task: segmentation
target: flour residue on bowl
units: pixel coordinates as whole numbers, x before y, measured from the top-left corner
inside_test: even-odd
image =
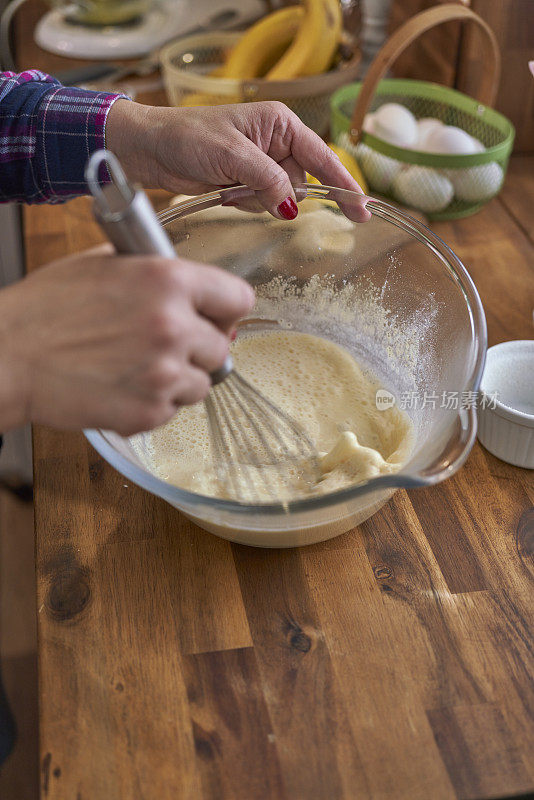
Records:
[[[288,464],[286,469],[270,469],[269,478],[275,485],[278,500],[284,501],[313,494],[327,494],[378,476],[398,471],[407,460],[412,446],[412,425],[406,414],[394,406],[382,411],[376,406],[376,392],[382,386],[368,371],[363,369],[345,349],[326,339],[304,333],[278,330],[266,332],[249,332],[239,336],[231,349],[236,369],[255,387],[293,418],[306,432],[320,453],[321,479],[313,485],[301,479],[303,464]],[[200,403],[180,409],[170,422],[149,434],[149,468],[159,477],[181,488],[211,497],[232,497],[234,490],[224,478],[224,465],[214,464],[210,444],[210,436],[204,404]],[[247,482],[252,478],[255,494],[263,483],[265,466],[259,473],[247,461],[247,451],[242,452],[243,463],[237,465],[243,476],[238,499],[247,501]]]
[[[415,311],[400,318],[388,308],[383,287],[357,277],[340,280],[331,275],[315,275],[302,283],[293,276],[278,275],[271,280],[256,287],[256,305],[254,313],[261,319],[276,319],[281,326],[321,336],[346,348],[364,369],[369,369],[374,376],[398,396],[403,392],[416,391],[421,381],[431,382],[433,373],[430,342],[434,334],[434,322],[439,310],[432,293],[419,303]],[[391,268],[395,269],[395,261],[393,257]]]

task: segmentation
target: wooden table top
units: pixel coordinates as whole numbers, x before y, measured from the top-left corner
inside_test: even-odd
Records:
[[[37,427],[34,432],[36,548],[38,593],[41,796],[47,800],[283,800],[442,800],[505,797],[534,792],[534,661],[532,630],[534,603],[534,474],[502,463],[476,444],[463,470],[438,487],[397,493],[385,507],[357,529],[328,542],[301,549],[267,551],[230,544],[200,530],[170,506],[129,483],[104,462],[81,435]],[[534,244],[532,224],[534,157],[513,158],[503,193],[475,217],[431,226],[462,258],[478,286],[486,311],[490,345],[509,339],[533,338]],[[24,212],[26,257],[29,270],[102,241],[85,198],[60,207],[27,207]],[[155,203],[164,206],[169,196],[159,192]]]
[[[465,467],[449,481],[433,488],[397,493],[391,502],[360,527],[331,541],[299,550],[267,551],[234,545],[203,532],[170,506],[129,483],[103,461],[81,435],[38,428],[34,435],[39,641],[42,797],[63,800],[198,798],[289,799],[392,798],[399,800],[502,797],[534,790],[534,712],[532,635],[534,584],[534,476],[531,472],[506,465],[476,445]],[[487,312],[490,344],[513,338],[533,338],[534,244],[528,219],[533,203],[534,158],[515,158],[502,196],[473,218],[432,226],[462,257],[477,284]],[[87,247],[102,239],[90,216],[88,199],[80,199],[65,206],[25,208],[25,237],[28,268],[34,268],[61,255]]]

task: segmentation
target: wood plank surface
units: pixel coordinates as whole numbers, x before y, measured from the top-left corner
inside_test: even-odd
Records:
[[[36,507],[41,733],[41,797],[58,800],[99,798],[306,799],[395,798],[399,800],[506,797],[534,791],[534,714],[532,633],[534,574],[534,479],[531,472],[506,465],[476,445],[465,467],[449,481],[430,489],[397,493],[391,502],[359,528],[326,543],[291,551],[264,551],[228,544],[202,531],[169,506],[132,485],[103,462],[80,435],[39,428],[35,432]],[[533,338],[534,251],[519,198],[534,157],[513,165],[503,195],[474,217],[433,226],[465,262],[477,284],[487,311],[490,345],[508,338]],[[27,259],[31,269],[58,255],[94,244],[101,237],[89,216],[88,200],[80,199],[60,208],[25,209]]]
[[[534,226],[532,222],[534,211],[534,184],[532,172],[533,166],[531,157],[516,157],[509,163],[509,179],[505,184],[500,195],[500,200],[527,237],[534,243]]]
[[[516,131],[514,150],[518,153],[532,153],[534,149],[534,80],[527,66],[534,52],[534,7],[531,0],[505,0],[505,2],[487,2],[487,0],[471,0],[470,7],[483,18],[496,34],[502,58],[502,73],[495,108],[512,122]],[[460,54],[455,88],[471,96],[475,96],[480,80],[480,76],[487,66],[480,54],[483,52],[480,32],[473,25],[466,31]]]
[[[534,147],[534,81],[527,66],[534,53],[534,6],[531,0],[503,0],[499,2],[484,0],[468,0],[466,4],[490,26],[496,36],[502,60],[501,78],[494,107],[511,121],[515,128],[514,152],[532,154]],[[392,70],[395,77],[423,80],[453,87],[472,97],[476,97],[483,72],[488,69],[484,38],[478,26],[447,23],[424,34],[397,60]],[[392,0],[390,11],[390,33],[415,14],[436,5],[435,0]]]

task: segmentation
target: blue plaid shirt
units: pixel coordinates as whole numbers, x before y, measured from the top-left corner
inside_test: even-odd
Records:
[[[37,70],[29,70],[18,74],[11,72],[0,73],[0,202],[57,203],[88,192],[84,177],[85,163],[94,151],[105,146],[105,130],[107,115],[112,105],[121,95],[64,87],[54,78]]]

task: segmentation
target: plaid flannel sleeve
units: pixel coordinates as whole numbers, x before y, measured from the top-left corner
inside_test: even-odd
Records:
[[[123,95],[65,87],[54,78],[37,70],[30,70],[18,74],[10,72],[0,73],[0,202],[22,201],[29,203],[58,203],[88,192],[83,173],[87,160],[94,151],[105,146],[105,132],[107,115],[114,102]]]

